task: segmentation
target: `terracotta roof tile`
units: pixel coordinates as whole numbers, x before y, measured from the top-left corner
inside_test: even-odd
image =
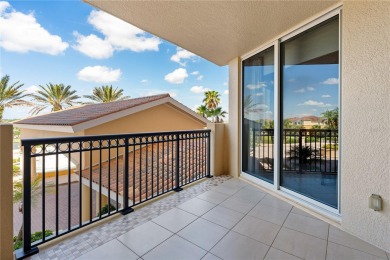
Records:
[[[172,152],[176,149],[176,142],[167,142],[163,145],[152,144],[135,151],[135,155],[130,151],[129,156],[129,199],[136,203],[138,203],[148,198],[175,188],[175,172],[176,162],[175,157]],[[185,184],[197,179],[206,174],[206,144],[201,141],[197,142],[184,141],[183,145],[179,145],[179,156],[181,156],[179,167],[180,177],[180,182]],[[118,170],[117,167],[117,162],[116,158],[110,160],[102,163],[101,168],[101,182],[100,179],[100,169],[99,165],[93,166],[91,170],[89,168],[82,170],[82,177],[88,179],[89,181],[92,175],[92,182],[99,185],[100,181],[104,189],[110,186],[110,190],[115,193],[117,192],[117,175],[118,177],[118,185],[119,195],[123,196],[123,156],[118,156]],[[107,184],[110,178],[110,185]],[[79,175],[78,171],[74,172]]]
[[[72,126],[95,119],[124,110],[145,104],[151,102],[164,98],[169,97],[169,94],[162,94],[160,95],[137,98],[130,99],[122,101],[118,101],[106,103],[102,103],[86,105],[75,107],[60,111],[37,116],[28,118],[14,122],[14,123],[19,124],[44,125],[53,125]]]

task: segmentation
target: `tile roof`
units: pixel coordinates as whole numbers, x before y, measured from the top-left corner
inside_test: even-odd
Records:
[[[60,111],[32,117],[24,119],[15,122],[13,123],[19,124],[42,125],[72,126],[118,112],[158,100],[171,96],[168,94],[161,94],[152,96],[144,97],[106,103],[101,103],[86,105],[75,107]]]
[[[173,152],[176,148],[176,143],[173,141],[160,144],[150,144],[129,154],[129,197],[135,204],[148,198],[153,194],[162,193],[175,188],[175,174],[176,160]],[[206,175],[206,144],[201,141],[196,142],[192,142],[188,140],[188,142],[184,141],[179,147],[179,154],[181,157],[179,166],[180,178],[180,183],[188,183],[201,177]],[[88,168],[82,170],[82,176],[86,179],[90,180],[92,175],[92,182],[98,185],[101,183],[103,187],[108,189],[109,185],[111,191],[115,193],[119,191],[118,195],[123,196],[123,156],[119,155],[118,163],[116,158],[101,163],[101,181],[100,178],[100,165],[94,165],[92,169]],[[79,171],[75,171],[75,174],[79,175]],[[117,186],[117,177],[118,179],[118,189]],[[110,186],[108,181],[110,178]]]

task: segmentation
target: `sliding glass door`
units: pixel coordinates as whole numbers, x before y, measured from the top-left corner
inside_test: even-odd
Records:
[[[303,31],[275,42],[273,46],[243,60],[242,69],[242,171],[274,185],[278,188],[301,198],[307,198],[311,201],[318,202],[331,208],[338,209],[338,200],[339,136],[338,132],[339,118],[339,16],[335,15],[327,20],[323,20]],[[275,135],[274,121],[276,123],[279,135]],[[274,106],[279,109],[279,114],[274,114]],[[278,95],[276,100],[274,105],[274,95]],[[276,148],[273,143],[280,143]],[[280,162],[274,166],[274,161]],[[275,81],[281,82],[276,85]],[[274,172],[275,168],[280,170]]]
[[[247,173],[255,176],[267,182],[273,183],[274,175],[273,145],[274,139],[274,53],[274,48],[271,47],[249,58],[243,62],[243,98],[242,102],[243,106],[242,113],[243,122],[242,126],[243,146],[242,163],[243,171]]]
[[[338,144],[338,125],[339,39],[339,25],[338,16],[308,30],[280,44],[281,56],[282,116],[281,124],[283,133],[282,148],[281,186],[315,200],[332,207],[337,208],[338,199],[337,194]]]

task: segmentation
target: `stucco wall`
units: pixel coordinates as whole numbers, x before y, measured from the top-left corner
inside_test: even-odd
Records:
[[[126,133],[149,132],[184,130],[188,130],[203,129],[207,125],[190,116],[166,104],[163,104],[119,119],[85,130],[85,135],[94,135],[116,133]]]
[[[238,177],[240,172],[240,151],[241,143],[239,139],[240,124],[238,123],[240,120],[240,108],[241,104],[240,100],[241,94],[241,82],[240,78],[241,72],[241,61],[239,57],[229,62],[229,122],[226,133],[226,140],[228,140],[229,146],[228,145],[229,157],[229,165],[228,169],[231,176]]]
[[[366,241],[390,252],[390,2],[346,1],[343,4],[341,23],[342,28],[341,101],[341,228],[346,231]],[[228,136],[230,151],[230,174],[236,176],[240,171],[239,166],[241,141],[238,139],[239,133],[239,103],[240,85],[239,80],[240,72],[239,57],[229,62],[229,119]],[[376,212],[368,208],[368,198],[372,193],[379,194],[383,199],[383,211]]]
[[[346,1],[343,6],[342,27],[342,119],[341,124],[342,128],[341,195],[342,228],[367,241],[390,251],[390,2],[353,2]],[[384,203],[384,211],[376,212],[368,208],[368,198],[373,193],[381,195]]]

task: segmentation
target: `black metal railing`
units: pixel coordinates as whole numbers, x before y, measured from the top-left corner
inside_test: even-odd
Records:
[[[36,139],[21,140],[24,152],[23,170],[23,248],[17,251],[17,258],[23,258],[38,252],[37,246],[117,213],[127,214],[133,211],[133,207],[154,198],[171,191],[181,191],[181,187],[205,177],[210,177],[210,130],[185,131],[94,136]],[[42,239],[33,242],[30,237],[34,231],[42,232]],[[40,185],[34,185],[38,177]],[[47,229],[51,230],[50,235],[46,234]]]
[[[282,167],[284,171],[309,172],[333,173],[337,173],[338,167],[338,131],[326,129],[284,129],[282,135]],[[252,164],[260,163],[262,171],[273,171],[274,157],[274,129],[259,129],[251,128],[253,138],[251,151],[253,159]],[[255,165],[252,165],[253,169],[255,169]]]

